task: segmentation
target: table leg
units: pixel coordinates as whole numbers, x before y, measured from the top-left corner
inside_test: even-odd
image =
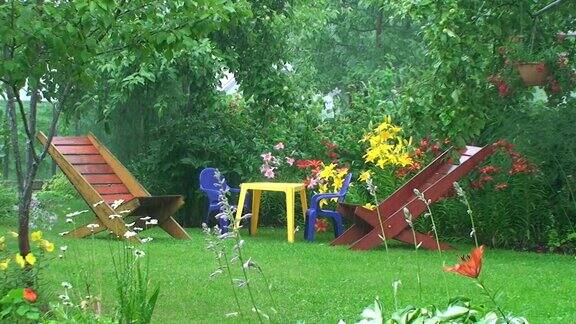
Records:
[[[250,234],[252,235],[256,235],[259,218],[259,213],[261,194],[261,190],[253,190],[252,197],[252,214],[250,224]]]
[[[307,206],[307,198],[305,189],[304,188],[300,190],[300,198],[303,215],[303,219],[306,220]]]
[[[247,191],[246,189],[242,188],[242,185],[241,188],[237,208],[236,217],[234,225],[234,228],[237,229],[239,228],[243,210],[243,207],[246,199]]]
[[[287,234],[288,242],[293,243],[295,234],[294,231],[295,231],[294,206],[294,199],[295,194],[294,190],[290,189],[289,189],[285,191],[286,195],[286,199],[287,217]]]

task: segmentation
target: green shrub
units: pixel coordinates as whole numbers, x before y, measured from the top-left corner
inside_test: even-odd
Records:
[[[63,173],[58,173],[43,185],[42,190],[44,192],[49,192],[58,196],[69,199],[78,198],[79,196],[78,192],[68,179]]]
[[[15,188],[11,186],[3,183],[0,187],[0,218],[2,218],[10,215],[15,214],[15,207],[18,202],[17,194]]]

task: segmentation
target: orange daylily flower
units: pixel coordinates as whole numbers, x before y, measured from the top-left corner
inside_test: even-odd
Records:
[[[315,224],[315,228],[316,232],[325,232],[327,231],[328,223],[326,220],[322,219],[317,219]]]
[[[472,252],[468,255],[461,257],[462,262],[454,266],[444,267],[444,271],[452,272],[468,277],[473,278],[477,278],[480,273],[482,265],[482,259],[484,250],[484,246],[482,245],[472,250]]]
[[[31,303],[37,302],[36,301],[38,297],[37,294],[33,289],[29,288],[24,288],[23,293],[23,298],[27,301]]]

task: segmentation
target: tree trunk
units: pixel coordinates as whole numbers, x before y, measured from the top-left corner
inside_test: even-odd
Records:
[[[4,146],[3,148],[4,154],[2,172],[4,180],[8,180],[10,172],[10,151],[9,128],[9,120],[8,122],[9,114],[9,105],[12,104],[9,98],[8,98],[5,109],[5,119],[2,126],[2,131],[4,138]]]
[[[378,8],[377,11],[376,25],[375,32],[375,40],[376,48],[380,48],[381,46],[382,23],[383,21],[383,13],[381,8]]]

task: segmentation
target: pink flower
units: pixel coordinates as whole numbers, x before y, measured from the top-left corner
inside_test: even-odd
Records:
[[[284,144],[281,142],[280,142],[274,146],[274,149],[277,150],[281,150],[285,148]]]
[[[294,164],[295,160],[294,158],[290,157],[286,157],[285,160],[286,158],[286,163],[291,166]]]
[[[266,152],[268,153],[261,154],[261,156],[264,162],[270,162],[272,161],[274,157],[272,156],[271,152]]]
[[[261,173],[267,178],[271,179],[275,177],[274,170],[275,169],[266,163],[261,166]]]
[[[305,181],[306,187],[309,189],[314,189],[319,183],[318,179],[316,178],[307,178]]]

